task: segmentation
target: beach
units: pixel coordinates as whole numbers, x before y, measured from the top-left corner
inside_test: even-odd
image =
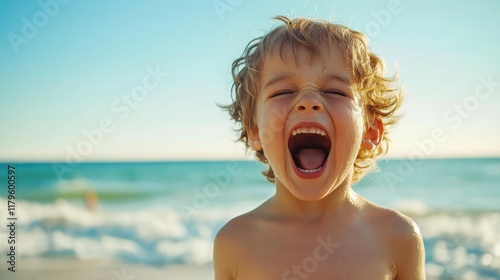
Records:
[[[213,279],[213,268],[209,265],[197,266],[199,265],[169,265],[162,267],[123,263],[107,260],[83,260],[71,258],[30,258],[18,260],[16,272],[7,271],[4,267],[0,273],[0,279],[11,280],[31,280],[35,279],[42,280],[140,280],[154,280],[177,279],[193,280],[208,279]]]
[[[258,163],[250,161],[219,161],[213,162],[95,163],[82,163],[62,178],[55,175],[52,163],[28,164],[16,164],[18,180],[14,213],[8,216],[6,211],[0,211],[0,220],[5,222],[12,217],[16,218],[16,231],[12,234],[7,227],[0,227],[0,253],[4,256],[11,251],[7,242],[9,236],[15,236],[16,273],[8,272],[5,256],[0,266],[0,279],[104,279],[108,280],[173,279],[213,279],[212,259],[213,243],[216,233],[227,221],[256,207],[274,194],[274,187],[259,174],[264,168]],[[411,217],[420,227],[426,251],[426,279],[470,279],[479,280],[500,279],[500,187],[500,159],[437,159],[420,161],[400,160],[380,161],[380,172],[370,174],[352,188],[357,192],[377,204],[395,209]],[[8,199],[0,193],[0,207],[7,207]],[[0,181],[6,180],[1,173]]]

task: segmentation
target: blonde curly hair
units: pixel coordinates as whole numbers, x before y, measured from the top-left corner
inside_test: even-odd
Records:
[[[297,18],[292,20],[284,16],[278,16],[274,18],[281,21],[285,24],[276,27],[264,36],[252,40],[246,47],[242,56],[235,60],[232,65],[233,84],[232,89],[232,104],[220,106],[229,112],[232,119],[241,125],[238,141],[242,141],[249,149],[249,134],[256,126],[255,114],[260,72],[267,54],[278,51],[282,57],[285,47],[292,50],[295,57],[299,48],[304,48],[314,57],[319,56],[321,46],[339,46],[344,52],[346,61],[351,62],[350,68],[354,77],[353,84],[354,89],[360,94],[365,114],[365,129],[377,118],[383,122],[385,132],[397,122],[399,118],[395,113],[402,103],[402,90],[397,83],[397,75],[385,77],[384,63],[382,59],[370,51],[367,38],[364,34],[341,25],[322,20],[316,20],[304,18]],[[380,143],[374,150],[360,149],[354,164],[353,182],[360,180],[368,171],[374,168],[377,157],[387,153],[389,140],[387,133],[384,133]],[[274,173],[267,160],[264,151],[261,149],[255,152],[256,158],[268,166],[268,170],[262,173],[271,182],[275,181]]]

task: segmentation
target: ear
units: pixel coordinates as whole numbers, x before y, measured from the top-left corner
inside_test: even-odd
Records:
[[[256,127],[252,129],[249,129],[248,134],[248,143],[251,148],[255,151],[261,150],[262,148],[262,144],[261,144],[259,135],[258,128]]]
[[[374,150],[380,143],[383,137],[384,133],[384,125],[382,121],[378,118],[374,118],[366,130],[363,136],[363,141],[362,139],[361,147],[368,150]]]

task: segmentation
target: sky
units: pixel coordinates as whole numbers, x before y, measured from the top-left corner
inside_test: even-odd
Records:
[[[240,56],[249,40],[264,34],[278,24],[273,16],[306,17],[326,19],[363,32],[369,37],[371,49],[385,59],[390,74],[397,68],[406,93],[405,103],[401,109],[404,117],[392,133],[388,158],[500,157],[500,53],[499,18],[500,2],[492,0],[479,1],[421,1],[399,0],[363,1],[272,1],[256,0],[159,1],[149,0],[138,1],[56,0],[22,1],[6,0],[0,3],[0,162],[53,161],[136,161],[247,159],[252,157],[236,139],[235,125],[217,105],[230,103],[231,74],[230,69],[232,61]]]

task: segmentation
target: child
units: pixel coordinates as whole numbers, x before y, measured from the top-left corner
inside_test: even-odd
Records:
[[[274,29],[264,37],[253,40],[247,47],[243,56],[233,63],[233,103],[226,107],[235,121],[241,124],[240,140],[255,152],[257,158],[268,165],[269,169],[263,173],[276,187],[275,195],[255,209],[228,222],[217,234],[214,247],[215,280],[238,279],[262,280],[343,279],[424,279],[424,247],[418,227],[411,219],[396,211],[373,204],[353,191],[350,186],[360,179],[366,171],[372,168],[377,157],[387,151],[388,138],[385,130],[396,122],[395,110],[400,106],[401,88],[392,85],[396,78],[384,77],[383,61],[367,48],[367,39],[363,34],[329,22],[298,18],[294,20],[278,16],[285,24]]]

